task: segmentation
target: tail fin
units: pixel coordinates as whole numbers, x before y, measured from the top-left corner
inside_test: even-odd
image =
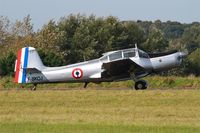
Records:
[[[36,50],[34,49],[36,48],[30,47],[25,47],[19,50],[17,55],[17,59],[15,63],[15,82],[18,83],[26,83],[26,73],[28,69],[36,69],[40,71],[44,68],[44,66]]]

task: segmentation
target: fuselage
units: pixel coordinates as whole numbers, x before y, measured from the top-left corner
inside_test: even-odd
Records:
[[[132,49],[128,49],[122,50],[109,52],[104,54],[101,58],[83,62],[65,66],[59,67],[47,67],[43,66],[41,70],[37,72],[29,71],[26,72],[26,83],[43,83],[66,82],[106,82],[117,81],[126,80],[130,79],[130,73],[114,76],[110,76],[104,77],[102,73],[106,71],[104,67],[103,69],[103,64],[110,63],[118,61],[129,60],[131,61],[138,67],[136,72],[135,75],[136,78],[141,78],[150,74],[154,72],[160,72],[158,71],[168,70],[175,67],[179,66],[182,61],[182,57],[186,55],[185,54],[181,52],[175,52],[163,54],[160,56],[155,56],[151,57],[146,53],[143,51],[136,48],[130,48]]]

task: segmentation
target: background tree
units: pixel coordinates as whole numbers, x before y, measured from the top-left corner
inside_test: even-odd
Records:
[[[1,16],[0,17],[0,46],[5,45],[6,45],[7,41],[8,41],[9,33],[10,21],[7,17]]]
[[[16,20],[16,21],[12,27],[12,32],[15,37],[24,37],[33,33],[33,23],[32,25],[30,15],[28,15],[22,19],[24,20],[22,21]]]
[[[136,43],[137,44],[139,45],[145,41],[144,35],[144,31],[137,23],[132,21],[128,21],[128,22],[119,23],[122,25],[120,27],[118,26],[117,32],[121,34],[117,34],[116,36],[117,40],[116,38],[116,44],[118,45],[114,46],[116,45],[112,46],[115,47],[118,49],[134,47]]]
[[[4,76],[7,75],[13,75],[14,73],[15,61],[16,57],[14,53],[10,52],[9,52],[7,56],[3,58],[0,58],[0,75]]]
[[[189,55],[186,61],[185,62],[186,66],[184,70],[184,74],[188,74],[186,75],[191,74],[192,74],[196,76],[199,76],[200,74],[200,68],[199,70],[200,66],[200,48],[197,49]]]
[[[190,27],[186,28],[183,34],[182,38],[182,42],[185,48],[186,49],[190,52],[189,53],[193,52],[194,50],[200,47],[200,24],[196,23],[194,24]]]
[[[0,17],[0,75],[8,75],[13,73],[14,61],[18,50],[26,46],[36,47],[45,65],[50,66],[57,66],[75,63],[100,57],[104,53],[108,51],[134,47],[134,44],[137,43],[139,47],[148,52],[154,52],[158,51],[161,52],[176,49],[181,51],[186,50],[191,53],[185,62],[183,68],[171,71],[175,75],[179,74],[184,75],[194,74],[195,75],[199,75],[199,59],[198,59],[200,51],[195,49],[200,48],[200,23],[196,22],[189,24],[185,24],[170,21],[164,22],[157,20],[155,22],[149,21],[121,21],[116,17],[111,16],[105,17],[97,17],[93,15],[88,16],[79,14],[75,15],[72,14],[62,18],[58,21],[51,20],[35,33],[34,30],[30,15],[28,15],[22,20],[18,20],[12,24],[7,17],[1,16]],[[194,69],[190,69],[192,65]]]
[[[163,32],[159,29],[158,29],[154,26],[152,26],[149,32],[149,34],[146,40],[143,44],[144,49],[145,49],[149,52],[153,52],[151,51],[157,52],[161,52],[166,51],[164,50],[168,47],[168,43],[167,41],[164,37],[164,36]]]

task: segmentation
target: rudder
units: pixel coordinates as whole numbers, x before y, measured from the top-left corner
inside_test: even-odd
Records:
[[[44,66],[36,50],[34,49],[36,48],[30,47],[25,47],[19,50],[17,55],[17,59],[15,63],[15,82],[18,83],[26,83],[26,79],[27,69],[34,69],[41,70],[45,67]]]

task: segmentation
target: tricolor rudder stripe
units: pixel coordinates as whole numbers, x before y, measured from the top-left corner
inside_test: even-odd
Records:
[[[18,52],[17,57],[17,59],[15,63],[15,82],[18,83],[19,76],[20,68],[21,56],[22,50],[21,48]]]
[[[18,52],[17,60],[15,66],[16,64],[15,68],[16,68],[15,78],[15,82],[20,83],[26,83],[26,70],[28,63],[28,58],[29,48],[27,47],[20,49]]]

